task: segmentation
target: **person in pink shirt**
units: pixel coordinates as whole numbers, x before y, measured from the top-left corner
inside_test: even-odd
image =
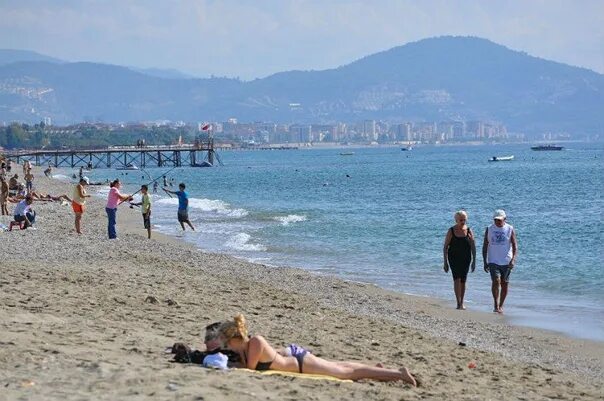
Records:
[[[124,195],[119,192],[121,185],[119,179],[115,179],[114,181],[110,183],[110,189],[106,206],[106,211],[108,218],[108,235],[109,239],[116,239],[117,237],[116,229],[117,209],[120,203],[127,201],[131,201],[132,197],[129,195]]]

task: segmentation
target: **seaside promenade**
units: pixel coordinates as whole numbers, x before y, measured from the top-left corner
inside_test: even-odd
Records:
[[[602,400],[604,348],[601,342],[573,339],[554,333],[512,326],[498,316],[470,311],[459,312],[435,299],[408,296],[382,290],[372,285],[348,282],[299,270],[253,264],[224,255],[205,253],[185,243],[154,233],[154,238],[147,241],[139,211],[122,206],[118,213],[118,241],[107,240],[104,199],[91,198],[82,223],[84,235],[74,234],[72,207],[58,203],[35,202],[38,229],[0,233],[0,400],[118,400],[172,399],[187,400],[495,400]],[[409,367],[423,385],[413,389],[401,383],[350,383],[264,375],[245,371],[219,371],[172,363],[163,349],[180,340],[200,349],[202,328],[208,323],[230,318],[241,311],[248,318],[252,333],[264,335],[272,343],[280,345],[294,342],[307,346],[320,357]],[[35,169],[37,190],[55,195],[72,193],[72,185],[44,177],[39,169]],[[9,217],[3,216],[0,222],[8,226]]]

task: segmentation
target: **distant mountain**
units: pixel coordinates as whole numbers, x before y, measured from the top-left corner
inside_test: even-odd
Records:
[[[212,120],[221,121],[234,116],[243,121],[310,122],[358,121],[364,119],[380,119],[392,121],[410,121],[489,120],[503,122],[510,130],[531,133],[566,131],[577,136],[604,132],[604,75],[588,70],[541,59],[506,48],[484,39],[469,37],[441,37],[422,40],[369,56],[338,68],[320,71],[288,71],[248,82],[223,78],[201,79],[164,79],[117,66],[88,63],[19,62],[0,66],[0,121],[20,120],[35,122],[48,115],[56,124],[86,120],[125,121],[165,119],[191,121]]]
[[[63,63],[64,61],[48,56],[32,51],[23,50],[7,49],[0,49],[0,65],[26,61],[41,61],[55,63]]]

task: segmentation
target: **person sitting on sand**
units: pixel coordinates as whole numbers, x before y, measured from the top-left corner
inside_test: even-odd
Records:
[[[9,190],[11,191],[15,191],[17,190],[19,185],[18,178],[19,178],[18,174],[15,174],[14,176],[9,179]]]
[[[31,208],[33,202],[33,198],[28,195],[25,199],[19,201],[14,211],[14,221],[19,223],[24,222],[24,228],[32,227],[35,222],[36,214]]]
[[[233,321],[228,321],[221,324],[219,332],[224,345],[228,348],[239,353],[244,365],[248,368],[261,371],[268,370],[324,375],[344,379],[356,380],[367,379],[381,381],[397,381],[401,380],[416,387],[417,381],[405,366],[401,370],[384,368],[380,366],[372,366],[355,362],[349,362],[331,361],[318,357],[299,347],[292,356],[282,356],[261,336],[248,336],[245,318],[242,314],[238,314]]]

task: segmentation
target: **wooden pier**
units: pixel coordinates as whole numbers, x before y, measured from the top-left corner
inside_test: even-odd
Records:
[[[105,149],[73,150],[64,149],[60,150],[39,150],[4,152],[7,158],[19,164],[28,161],[38,166],[68,167],[107,168],[127,168],[133,166],[142,168],[151,167],[162,167],[167,166],[174,167],[189,166],[194,167],[201,166],[206,162],[213,166],[216,155],[214,147],[204,144],[200,146],[184,145],[162,146],[113,146]]]

